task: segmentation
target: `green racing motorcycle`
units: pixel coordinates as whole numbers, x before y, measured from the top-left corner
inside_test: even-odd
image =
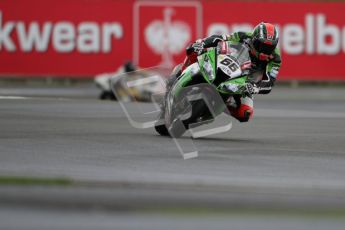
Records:
[[[226,109],[226,105],[234,95],[245,95],[245,84],[251,80],[251,60],[249,54],[249,49],[247,44],[237,43],[230,41],[223,41],[218,43],[217,47],[209,48],[197,57],[197,61],[186,68],[168,89],[161,105],[161,112],[159,118],[155,124],[155,130],[161,135],[177,138],[183,135],[186,130],[211,122]]]

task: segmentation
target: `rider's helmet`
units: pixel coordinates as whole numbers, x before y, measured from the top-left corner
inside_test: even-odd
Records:
[[[276,28],[273,24],[261,22],[261,23],[256,26],[253,31],[251,41],[252,53],[259,58],[260,54],[269,55],[273,54],[274,51],[278,43],[279,37],[278,32]]]

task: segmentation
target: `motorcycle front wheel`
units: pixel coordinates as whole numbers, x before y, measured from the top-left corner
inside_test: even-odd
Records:
[[[157,133],[161,135],[162,136],[170,136],[170,135],[167,128],[166,128],[165,124],[161,124],[163,125],[155,125],[155,127],[154,127]]]

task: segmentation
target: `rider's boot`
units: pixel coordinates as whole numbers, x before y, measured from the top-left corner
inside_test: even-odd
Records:
[[[240,97],[242,98],[235,98],[234,97],[235,101],[232,101],[227,104],[228,111],[229,111],[231,116],[237,119],[238,121],[243,122],[248,122],[253,116],[253,102],[252,98],[248,97],[243,97],[245,98]]]

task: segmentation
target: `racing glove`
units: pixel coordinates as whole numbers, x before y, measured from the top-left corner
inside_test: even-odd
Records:
[[[205,43],[202,41],[198,41],[196,42],[191,45],[186,49],[187,55],[190,55],[192,53],[197,53],[195,54],[200,55],[204,49]]]
[[[254,94],[258,94],[260,90],[258,86],[254,83],[248,82],[250,83],[246,83],[244,92],[246,96],[247,95],[250,96]]]

